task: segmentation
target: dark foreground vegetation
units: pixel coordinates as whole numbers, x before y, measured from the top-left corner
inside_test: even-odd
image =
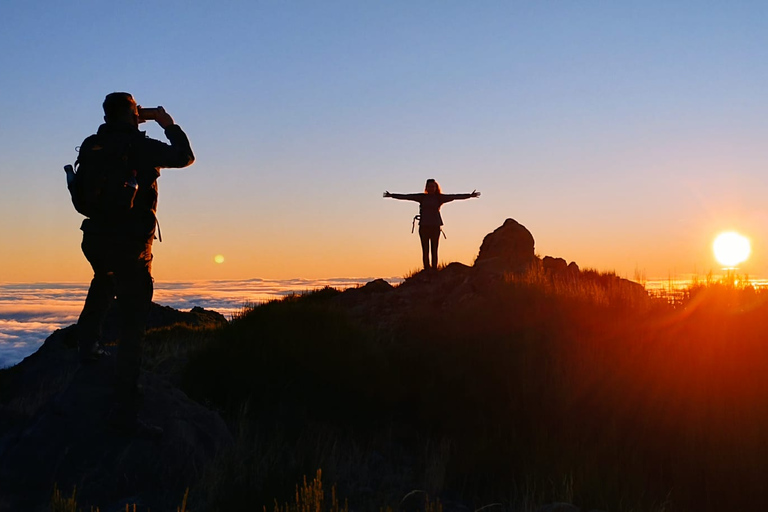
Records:
[[[600,285],[599,280],[555,281],[530,275],[494,284],[453,304],[426,299],[394,320],[378,319],[376,311],[354,313],[333,289],[262,305],[243,312],[212,340],[193,351],[183,371],[183,387],[193,398],[220,410],[237,431],[236,447],[218,462],[191,494],[212,510],[253,510],[277,496],[290,495],[297,479],[321,466],[354,510],[376,509],[383,504],[393,504],[409,490],[420,489],[450,504],[474,509],[498,502],[508,510],[533,510],[543,502],[568,501],[588,510],[759,510],[768,507],[768,369],[768,292],[717,283],[693,288],[676,305]]]
[[[222,415],[235,441],[192,481],[187,507],[193,511],[252,511],[292,501],[296,484],[322,467],[324,480],[352,510],[424,510],[426,495],[439,500],[445,510],[473,510],[494,504],[493,510],[532,511],[547,503],[570,502],[588,510],[625,511],[768,510],[768,306],[768,292],[728,282],[696,286],[672,304],[663,298],[649,298],[623,280],[591,272],[557,278],[536,272],[470,285],[450,277],[455,268],[449,267],[435,274],[418,273],[393,290],[384,282],[345,292],[328,289],[248,308],[223,327],[193,329],[180,327],[150,331],[146,370],[180,386],[191,398]],[[0,371],[0,392],[13,370]],[[184,487],[172,494],[179,504]]]

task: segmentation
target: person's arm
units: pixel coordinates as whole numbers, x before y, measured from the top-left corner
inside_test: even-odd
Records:
[[[463,200],[478,197],[482,194],[474,189],[472,193],[460,194],[441,194],[442,203],[446,203],[455,200]]]
[[[413,194],[402,194],[392,193],[385,191],[382,197],[403,200],[409,200],[418,202],[423,194],[419,193]]]
[[[195,158],[188,139],[185,133],[179,126],[175,124],[173,119],[162,107],[158,107],[158,114],[155,120],[164,130],[166,136],[171,144],[168,144],[152,139],[145,139],[150,146],[149,152],[152,156],[152,166],[162,168],[181,168],[189,166],[194,162]]]

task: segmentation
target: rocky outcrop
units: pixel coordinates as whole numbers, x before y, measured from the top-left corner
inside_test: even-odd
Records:
[[[474,263],[475,267],[492,273],[517,272],[525,272],[536,259],[534,248],[534,238],[527,228],[513,219],[509,218],[502,225],[484,238],[478,255]]]
[[[565,259],[561,258],[557,258],[549,256],[545,256],[542,260],[543,267],[546,272],[558,274],[559,273],[564,273],[568,269],[568,265]]]
[[[200,307],[195,307],[187,312],[182,311],[166,306],[153,303],[147,319],[147,328],[150,329],[176,325],[182,325],[190,327],[213,327],[225,325],[228,321],[223,315],[215,311],[207,310]],[[111,342],[116,340],[118,336],[117,327],[119,324],[117,309],[113,307],[108,312],[105,322],[104,331],[102,335],[104,342]]]
[[[531,271],[533,281],[543,278],[543,282],[554,284],[567,284],[570,288],[589,290],[584,296],[592,294],[592,288],[600,288],[606,291],[606,296],[632,300],[645,300],[648,296],[643,286],[610,273],[599,273],[592,270],[582,271],[576,262],[567,263],[564,258],[548,256],[540,259],[534,254],[534,238],[525,226],[510,218],[501,226],[484,237],[477,259],[472,267],[456,262],[452,262],[440,270],[423,270],[407,278],[395,288],[379,278],[361,287],[346,290],[335,298],[338,303],[357,316],[385,331],[410,311],[423,307],[451,308],[477,300],[486,300],[493,295],[495,287],[503,284],[510,274],[524,274]]]
[[[377,280],[371,281],[360,287],[348,290],[353,293],[357,293],[366,295],[369,294],[383,293],[387,292],[392,291],[394,287],[389,283],[383,279],[375,279]]]
[[[580,274],[580,269],[576,262],[567,263],[565,259],[557,257],[547,256],[541,259],[541,268],[544,272],[546,274],[553,277],[578,277]]]
[[[110,428],[106,419],[113,402],[112,379],[114,372],[114,355],[91,365],[80,366],[77,357],[75,325],[53,333],[37,352],[9,370],[3,379],[0,419],[0,511],[47,511],[54,483],[68,496],[76,486],[79,506],[86,510],[92,505],[98,505],[103,512],[124,510],[127,503],[136,503],[140,510],[173,510],[181,502],[185,489],[194,483],[210,460],[232,443],[231,435],[220,416],[193,401],[166,379],[156,374],[143,373],[140,379],[143,395],[140,415],[145,421],[162,427],[165,435],[155,440],[124,436]],[[151,327],[217,325],[226,321],[217,313],[199,309],[186,313],[154,305]]]

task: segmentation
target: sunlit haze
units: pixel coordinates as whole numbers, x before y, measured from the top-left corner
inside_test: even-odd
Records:
[[[751,275],[768,275],[765,190],[768,186],[768,101],[768,3],[632,2],[405,1],[341,2],[3,2],[0,6],[0,112],[0,239],[0,282],[87,282],[92,273],[80,250],[80,218],[69,201],[62,165],[75,161],[75,147],[102,122],[101,102],[108,92],[129,91],[144,106],[163,105],[189,136],[198,161],[188,169],[163,171],[159,182],[162,243],[155,243],[153,273],[158,281],[267,278],[271,279],[405,275],[421,266],[418,235],[410,232],[418,204],[382,199],[382,192],[420,192],[427,178],[436,178],[445,193],[483,192],[481,198],[444,205],[445,237],[440,243],[440,260],[471,264],[484,237],[510,216],[529,228],[536,241],[536,251],[630,278],[639,273],[651,278],[720,268],[710,245],[717,234],[735,226],[752,236],[752,255],[739,269]],[[157,124],[145,126],[150,137],[165,140]]]

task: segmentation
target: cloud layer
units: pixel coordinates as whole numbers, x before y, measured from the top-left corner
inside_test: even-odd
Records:
[[[57,329],[76,323],[87,292],[87,283],[10,283],[0,285],[0,368],[14,365],[35,351],[50,334]],[[300,293],[328,286],[342,289],[366,283],[374,278],[333,278],[316,280],[302,279],[277,280],[259,279],[216,281],[157,282],[153,301],[185,311],[197,306],[218,311],[228,317],[250,304],[254,304],[296,293]],[[400,278],[390,278],[390,282],[400,282]]]

